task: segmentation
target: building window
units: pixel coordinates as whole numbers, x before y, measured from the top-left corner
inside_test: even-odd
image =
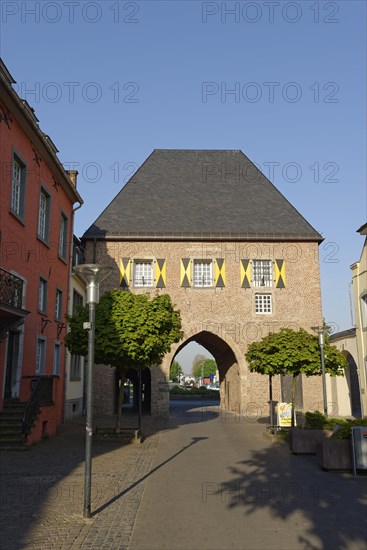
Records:
[[[83,306],[83,296],[78,292],[74,289],[73,292],[73,296],[72,315],[74,316],[77,314],[80,307]]]
[[[254,287],[272,287],[272,264],[271,260],[253,260],[252,264],[252,268],[253,274],[252,283]]]
[[[44,241],[48,243],[49,235],[49,231],[50,209],[50,196],[42,187],[41,189],[39,201],[38,224],[38,237]]]
[[[26,174],[26,170],[25,166],[18,158],[14,156],[12,164],[12,174],[11,197],[11,211],[21,218],[24,218],[25,191]]]
[[[56,288],[55,307],[55,319],[57,320],[61,320],[62,318],[62,298],[63,294],[61,290],[57,289]]]
[[[40,335],[37,339],[36,356],[36,363],[35,370],[36,374],[43,374],[45,371],[46,348],[46,338],[41,336]]]
[[[81,380],[81,356],[76,355],[72,355],[71,357],[70,368],[70,380],[73,381]]]
[[[362,324],[362,328],[367,328],[367,293],[361,296],[361,314]]]
[[[153,262],[150,260],[138,260],[134,262],[134,287],[153,287]]]
[[[193,273],[194,277],[193,278],[195,287],[213,287],[213,264],[212,260],[194,260],[193,269]]]
[[[60,224],[59,246],[59,255],[62,259],[66,260],[67,248],[67,238],[68,224],[68,220],[66,216],[62,213],[61,215]]]
[[[272,312],[272,298],[271,294],[256,294],[255,297],[255,310],[256,314],[271,314]]]
[[[60,375],[61,357],[61,343],[57,342],[54,345],[54,349],[53,368],[53,374],[56,375]]]
[[[41,277],[40,276],[39,283],[38,304],[38,308],[40,312],[46,313],[47,309],[47,280]]]

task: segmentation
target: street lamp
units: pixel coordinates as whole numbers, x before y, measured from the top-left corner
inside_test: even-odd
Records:
[[[86,302],[89,306],[89,322],[83,324],[83,328],[88,330],[88,353],[87,374],[86,435],[85,462],[84,495],[84,504],[83,515],[86,519],[91,517],[91,466],[92,432],[92,414],[93,382],[92,378],[94,359],[95,337],[95,308],[99,301],[99,284],[105,279],[113,267],[95,264],[81,264],[74,267],[74,271],[83,281],[86,285]]]
[[[328,325],[311,327],[314,332],[318,335],[320,349],[321,357],[322,376],[323,396],[324,414],[326,418],[328,416],[327,409],[327,398],[326,389],[325,366],[324,349],[325,339],[325,335],[329,332],[330,328]]]

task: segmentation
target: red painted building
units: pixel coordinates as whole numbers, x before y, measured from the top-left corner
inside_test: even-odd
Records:
[[[32,108],[16,94],[12,86],[14,81],[6,67],[0,59],[0,146],[1,177],[0,202],[0,407],[3,426],[10,442],[18,441],[14,430],[10,429],[5,417],[18,414],[21,424],[23,441],[30,443],[40,440],[42,436],[53,436],[62,418],[64,395],[64,374],[65,354],[64,337],[66,329],[65,315],[67,311],[70,273],[70,261],[74,211],[83,203],[76,189],[76,172],[67,172],[57,158],[57,149],[49,137],[42,132]],[[5,435],[0,442],[5,447]]]

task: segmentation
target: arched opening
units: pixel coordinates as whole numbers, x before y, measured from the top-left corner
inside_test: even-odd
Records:
[[[135,369],[130,368],[126,372],[125,394],[123,404],[123,412],[131,412],[136,413],[138,409],[138,399],[139,377],[139,372]],[[149,368],[147,368],[142,370],[142,413],[151,414],[151,373]],[[119,377],[116,371],[115,392],[115,413],[117,413],[119,382]]]
[[[355,361],[352,355],[348,351],[344,350],[343,352],[346,358],[348,363],[348,367],[345,372],[347,382],[349,391],[351,408],[351,412],[354,417],[360,418],[362,415],[360,393],[360,388],[358,376],[357,366]]]
[[[207,350],[214,358],[217,364],[219,373],[220,393],[220,398],[221,406],[227,410],[239,413],[241,409],[240,372],[239,363],[232,348],[227,342],[217,335],[208,331],[201,331],[189,337],[177,347],[170,360],[170,366],[180,352],[185,347],[192,342],[195,342]]]

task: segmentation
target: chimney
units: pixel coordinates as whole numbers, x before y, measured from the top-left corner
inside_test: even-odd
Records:
[[[78,171],[76,170],[66,170],[67,173],[71,181],[76,190],[77,185],[77,181]]]

